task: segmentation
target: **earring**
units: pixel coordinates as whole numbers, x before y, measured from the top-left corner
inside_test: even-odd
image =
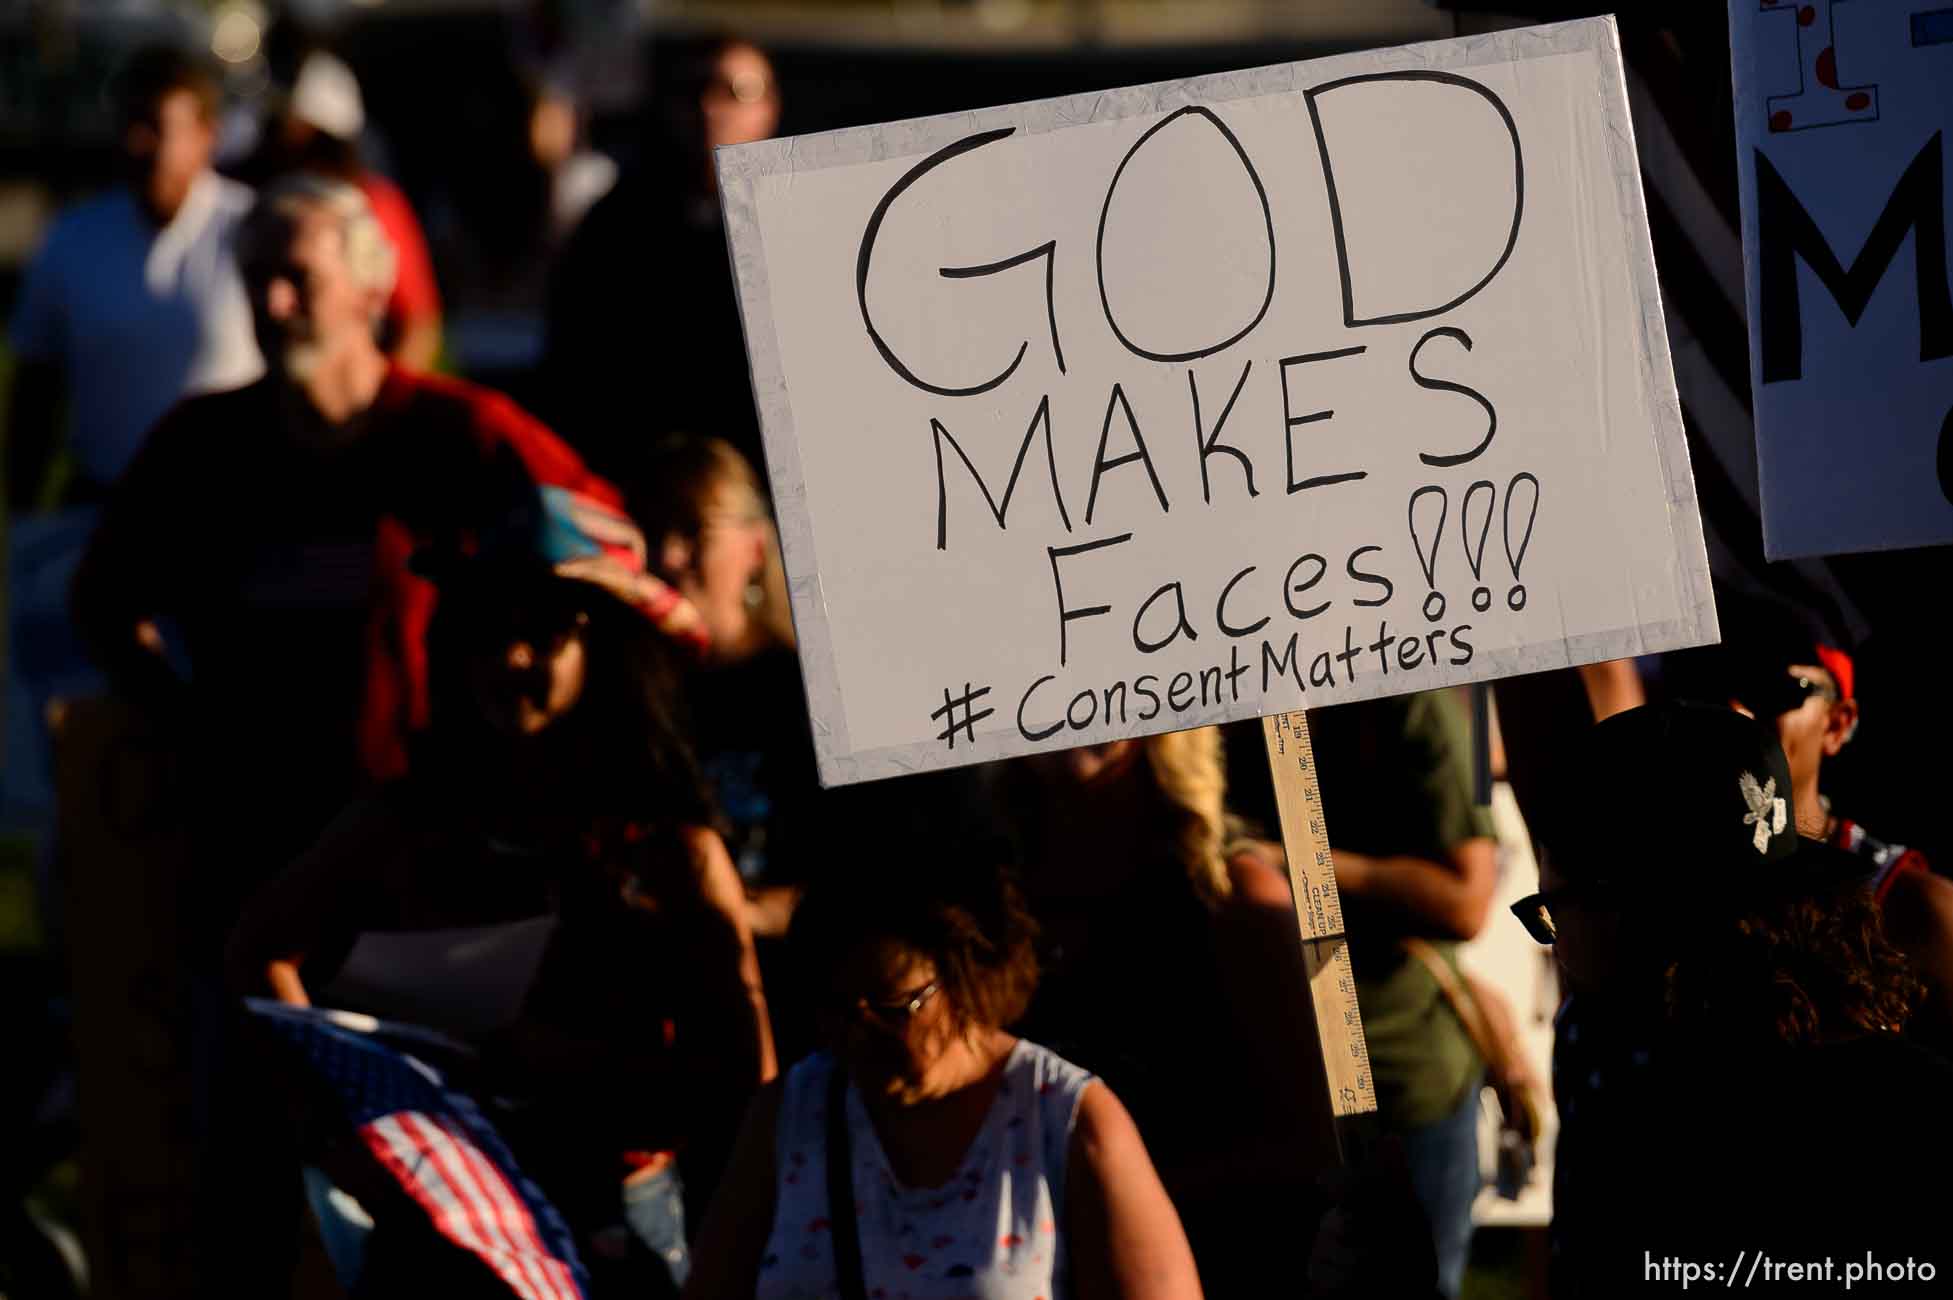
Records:
[[[743,603],[748,611],[757,611],[764,603],[766,598],[764,587],[756,580],[748,583],[742,594]]]

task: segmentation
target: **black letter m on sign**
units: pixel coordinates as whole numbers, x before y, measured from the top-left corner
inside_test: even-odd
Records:
[[[1800,257],[1811,269],[1855,327],[1909,230],[1914,232],[1921,362],[1953,356],[1953,300],[1949,300],[1941,133],[1933,134],[1899,180],[1864,245],[1847,271],[1800,202],[1760,149],[1756,155],[1758,199],[1761,371],[1763,383],[1801,379],[1803,347],[1797,269]]]

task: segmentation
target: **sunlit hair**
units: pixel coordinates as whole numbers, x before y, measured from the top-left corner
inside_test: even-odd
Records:
[[[1788,897],[1751,910],[1746,915],[1697,927],[1666,971],[1667,1010],[1678,1026],[1725,1038],[1733,1036],[1770,1037],[1792,1046],[1813,1044],[1825,1038],[1901,1031],[1924,990],[1902,954],[1885,937],[1878,908],[1863,884],[1848,883],[1820,893]]]
[[[1132,748],[1091,782],[1096,785],[1109,781],[1144,780],[1152,794],[1138,814],[1146,824],[1139,829],[1143,843],[1158,846],[1157,857],[1149,850],[1148,860],[1178,867],[1196,900],[1213,910],[1233,896],[1228,861],[1254,841],[1249,826],[1227,809],[1224,749],[1220,730],[1210,726],[1119,742]],[[1052,819],[1076,814],[1065,806],[1064,784],[1072,778],[1054,776],[1033,760],[1002,764],[998,794],[1018,841],[1018,850],[1035,859],[1038,845],[1049,836]],[[1046,756],[1062,765],[1059,755]]]
[[[792,647],[795,642],[777,530],[764,486],[752,464],[729,441],[716,437],[674,433],[657,446],[640,483],[627,484],[632,511],[655,547],[665,535],[675,533],[696,546],[708,521],[759,525],[766,534],[765,558],[755,580],[760,600],[750,613],[769,645]]]
[[[1150,774],[1163,799],[1176,854],[1196,895],[1210,906],[1217,906],[1231,895],[1232,887],[1225,860],[1239,832],[1225,808],[1226,782],[1221,734],[1216,727],[1201,728],[1152,736],[1141,741]]]
[[[1008,1027],[1025,1014],[1037,985],[1036,927],[1014,882],[1002,867],[984,861],[956,861],[953,852],[920,856],[884,854],[822,874],[795,912],[788,937],[800,970],[820,982],[819,991],[827,994],[849,959],[871,945],[887,943],[929,960],[961,1029]]]
[[[392,291],[396,272],[395,250],[360,188],[348,182],[308,173],[286,176],[264,189],[237,232],[237,260],[248,282],[261,282],[286,260],[295,226],[308,214],[322,211],[336,220],[341,231],[346,263],[357,284],[383,297]]]

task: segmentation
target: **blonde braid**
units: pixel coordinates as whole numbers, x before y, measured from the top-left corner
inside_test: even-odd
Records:
[[[1177,855],[1197,896],[1210,907],[1218,906],[1232,894],[1232,884],[1226,867],[1225,848],[1230,833],[1225,807],[1226,782],[1220,734],[1214,726],[1149,737],[1143,742],[1148,763],[1171,820]]]

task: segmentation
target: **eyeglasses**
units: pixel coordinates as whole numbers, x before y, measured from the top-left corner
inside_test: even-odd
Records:
[[[855,1017],[867,1020],[891,1032],[898,1033],[904,1032],[910,1022],[940,991],[940,983],[932,981],[917,989],[900,995],[893,1002],[871,1002],[864,998],[855,998],[851,1004],[842,1003]]]
[[[767,98],[771,89],[771,80],[755,73],[728,77],[723,75],[715,76],[706,83],[703,95],[705,99],[731,99],[742,104],[751,104],[760,102]]]
[[[697,531],[700,536],[717,531],[745,530],[766,521],[769,517],[763,512],[734,512],[729,511],[704,514],[699,517]]]
[[[1799,706],[1804,700],[1814,696],[1829,702],[1836,702],[1838,698],[1838,690],[1827,680],[1800,673],[1789,675],[1789,692],[1796,694]]]
[[[1800,709],[1813,697],[1832,703],[1838,702],[1839,693],[1834,684],[1823,678],[1804,673],[1788,673],[1783,676],[1765,675],[1741,690],[1737,697],[1752,707],[1759,717],[1771,718]]]
[[[1840,697],[1839,690],[1834,683],[1825,679],[1812,677],[1802,674],[1797,674],[1794,680],[1799,689],[1808,693],[1816,693],[1828,700],[1835,701]]]
[[[528,663],[520,666],[526,667],[552,660],[573,642],[580,641],[588,630],[589,615],[578,609],[565,621],[556,618],[540,617],[511,620],[507,625],[485,630],[480,639],[481,652],[497,663],[505,659],[519,646],[527,647]]]
[[[1529,934],[1540,944],[1550,946],[1557,942],[1557,931],[1552,916],[1552,908],[1573,896],[1575,891],[1561,889],[1531,894],[1513,903],[1510,910],[1525,927]]]

